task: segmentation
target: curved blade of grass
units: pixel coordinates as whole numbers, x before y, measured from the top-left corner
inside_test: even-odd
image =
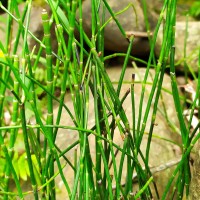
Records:
[[[115,16],[112,10],[106,0],[103,0],[103,2],[105,5],[105,6],[114,20],[116,23],[120,31],[125,38],[126,38],[126,34],[124,30],[119,22]]]

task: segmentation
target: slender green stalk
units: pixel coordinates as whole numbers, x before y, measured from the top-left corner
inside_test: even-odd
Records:
[[[103,80],[106,84],[108,88],[109,92],[112,96],[111,97],[113,103],[114,101],[117,105],[117,107],[120,107],[120,102],[119,98],[116,93],[110,80],[107,73],[106,72],[98,55],[98,54],[92,44],[89,40],[87,36],[84,33],[84,38],[86,42],[89,46],[91,49],[92,54],[94,55],[95,61],[96,61],[99,68],[99,71]],[[128,120],[125,113],[123,109],[120,109],[120,110],[119,114],[121,118],[126,130],[129,131],[130,129]]]
[[[125,53],[115,53],[108,55],[104,56],[103,61],[104,61],[117,57],[125,57],[128,55]],[[140,63],[146,65],[147,65],[147,62],[146,61],[139,58],[135,57],[131,55],[129,55],[129,59]],[[153,65],[151,65],[151,67],[156,67]]]
[[[134,140],[135,142],[136,140],[136,129],[135,131],[136,127],[136,122],[135,107],[135,98],[134,94],[135,94],[134,88],[135,82],[135,74],[132,74],[132,78],[131,89],[131,96],[132,110],[132,131],[133,129],[132,133],[133,132],[132,136]]]
[[[129,56],[130,56],[133,44],[134,39],[134,35],[131,35],[129,39],[130,41],[126,55],[122,69],[121,74],[120,76],[118,85],[117,90],[117,95],[119,96],[122,85],[123,80],[127,65],[129,60]]]
[[[126,37],[126,33],[125,32],[121,25],[115,16],[112,10],[106,0],[103,0],[103,2],[105,5],[105,6],[109,12],[112,17],[115,21],[120,31],[124,37]]]
[[[6,34],[6,45],[5,43],[6,50],[8,53],[9,54],[11,46],[10,47],[10,42],[12,39],[12,27],[11,29],[12,25],[12,20],[13,20],[11,16],[9,14],[7,21],[7,23],[6,30],[7,28],[6,32],[11,34]],[[8,9],[12,14],[13,10],[13,6],[12,5],[13,3],[12,2],[14,1],[8,0]]]
[[[90,59],[91,54],[89,55],[87,63],[85,69],[84,73],[83,70],[83,29],[82,18],[82,1],[79,1],[79,16],[80,36],[80,44],[81,44],[79,61],[79,68],[78,73],[79,81],[78,79],[80,90],[79,89],[80,95],[80,103],[81,101],[83,111],[81,113],[81,107],[80,109],[81,117],[80,121],[82,121],[81,126],[85,128],[87,128],[88,117],[89,103],[89,88],[88,88],[90,76],[90,71],[87,79],[86,77],[85,77],[90,60],[89,57]],[[80,164],[84,166],[85,173],[85,177],[82,173],[83,173],[83,169],[81,169],[80,182],[81,183],[82,178],[85,179],[85,184],[84,188],[85,194],[85,198],[95,198],[95,194],[94,181],[93,174],[90,172],[94,169],[92,169],[92,161],[90,153],[88,138],[86,134],[84,132],[84,137],[82,137],[83,132],[80,132],[79,136],[80,140],[80,144],[85,144],[80,146],[81,155]],[[79,194],[81,195],[82,188],[80,188],[80,190]],[[82,153],[85,152],[85,155]]]
[[[165,72],[165,65],[166,67],[165,62],[162,67],[159,81],[158,86],[156,93],[156,95],[154,103],[153,111],[151,121],[151,123],[148,136],[148,140],[146,150],[146,159],[147,165],[149,160],[149,155],[150,147],[153,131],[153,130],[155,123],[157,110],[158,102],[160,95],[161,90],[164,76]]]
[[[15,97],[13,97],[13,109],[12,120],[11,125],[13,126],[17,125],[17,120],[19,116],[18,113],[19,103],[17,98]],[[17,133],[18,129],[11,129],[10,136],[9,149],[9,154],[12,160],[13,156],[13,150],[15,142],[17,137]],[[5,178],[5,192],[8,192],[9,190],[8,186],[9,188],[10,176],[11,170],[9,166],[6,167]],[[19,97],[19,83],[15,78],[14,81],[14,91]],[[17,71],[19,71],[19,60],[18,56],[15,56],[14,59],[14,65]],[[8,195],[5,194],[4,199],[5,200],[9,199],[8,198]]]
[[[98,135],[101,135],[101,129],[100,125],[99,120],[98,102],[96,96],[97,98],[97,84],[98,84],[96,79],[96,75],[98,75],[98,71],[95,66],[92,66],[93,77],[94,89],[94,101],[95,117],[96,131]],[[101,141],[100,138],[97,137],[95,142],[96,144],[96,172],[97,170],[96,177],[96,185],[98,185],[98,182],[101,181],[102,181],[101,168],[101,151],[100,146],[99,146]],[[103,197],[105,196],[101,197],[101,198],[105,198]],[[99,192],[100,194],[100,191]]]
[[[52,56],[51,37],[50,27],[49,22],[48,15],[46,10],[43,10],[42,14],[42,18],[44,31],[44,41],[46,48],[45,47],[46,52],[46,56],[47,72],[47,90],[48,90],[50,94],[52,94],[53,90],[53,77],[52,60]],[[46,124],[49,125],[53,125],[53,100],[51,95],[48,95],[47,96],[47,115]],[[50,191],[51,195],[50,198],[55,199],[55,183],[53,180],[49,186]],[[49,169],[49,174],[51,178],[54,174],[54,165],[53,161],[54,159],[52,156],[51,159]],[[52,142],[53,140],[53,128],[49,128],[48,131],[49,136],[52,138]],[[46,154],[46,147],[44,147],[44,157]]]
[[[105,128],[104,133],[106,134],[109,141],[109,146],[108,153],[111,154],[112,164],[113,162],[114,177],[113,177],[116,181],[116,198],[119,198],[120,194],[120,181],[118,181],[118,177],[119,175],[117,171],[117,165],[114,152],[113,145],[113,141],[112,143],[113,138],[111,134],[111,132],[108,119],[106,112],[106,107],[104,101],[104,97],[102,93],[102,91],[98,90],[98,94],[99,94],[101,100],[102,110],[103,116],[105,120]],[[105,143],[104,144],[104,145],[108,143],[107,142]],[[99,89],[101,88],[99,87],[98,87]],[[107,161],[108,163],[108,160]]]
[[[38,195],[37,186],[34,173],[33,170],[33,165],[31,157],[31,152],[29,144],[27,131],[26,122],[25,109],[24,104],[21,104],[20,106],[22,123],[23,134],[24,140],[25,149],[26,149],[27,160],[29,168],[31,182],[33,190],[34,196],[36,200],[38,199]]]
[[[153,41],[152,40],[151,33],[150,35],[151,31],[152,26],[151,28],[150,25],[148,18],[148,13],[147,9],[146,0],[142,0],[143,14],[144,12],[144,19],[146,27],[148,37],[150,46],[151,49],[152,43]],[[156,65],[156,62],[155,55],[153,55],[152,60],[153,60],[153,64]]]
[[[72,45],[74,38],[73,34],[74,34],[75,16],[75,14],[77,3],[76,1],[72,1],[72,6],[70,22],[69,26],[69,36],[68,43],[68,47],[67,49],[65,45],[65,41],[63,37],[62,27],[59,24],[59,23],[55,9],[51,0],[48,1],[52,9],[53,15],[55,17],[58,31],[60,39],[61,39],[63,45],[64,53],[66,56],[66,58],[64,64],[64,71],[62,81],[61,90],[61,94],[60,101],[61,103],[59,107],[56,123],[57,125],[59,124],[62,111],[62,105],[64,101],[64,97],[66,89],[66,84],[68,77],[68,70],[71,54],[72,49]],[[55,129],[54,132],[54,138],[56,137],[57,129]]]
[[[163,18],[167,3],[167,0],[164,3],[163,7],[160,14],[157,25],[155,29],[150,54],[147,67],[142,85],[142,90],[140,98],[139,109],[139,113],[137,127],[138,132],[140,129],[142,113],[143,103],[145,91],[146,83],[149,72],[149,70],[150,66],[154,51],[154,49],[159,28]],[[156,73],[154,79],[151,92],[149,96],[149,98],[146,109],[142,124],[141,131],[137,134],[141,136],[137,139],[138,141],[138,145],[136,145],[138,148],[141,141],[144,130],[146,126],[146,122],[149,112],[151,104],[154,94],[155,89],[157,84],[160,70],[163,58],[164,58],[166,41],[167,41],[167,36],[168,32],[166,30],[166,32],[163,39],[163,44],[162,46],[160,55],[156,69]]]
[[[176,175],[183,166],[185,162],[185,160],[187,161],[189,155],[192,149],[196,143],[200,138],[200,134],[197,134],[196,136],[190,144],[187,149],[182,156],[182,158],[180,162],[177,166],[168,182],[168,183],[163,194],[161,199],[164,200],[165,200],[168,192],[169,192],[170,188],[171,185],[173,181],[176,176]],[[192,134],[194,134],[194,132],[198,132],[197,131],[200,126],[200,123],[198,123],[198,124],[195,128]]]
[[[18,193],[18,195],[20,198],[22,200],[24,199],[24,195],[22,193],[22,189],[20,185],[20,183],[15,170],[13,166],[12,161],[9,154],[8,150],[5,145],[3,139],[3,138],[0,134],[0,144],[3,151],[5,155],[6,161],[8,164],[10,168],[10,170],[12,174],[13,178],[15,182]]]
[[[172,35],[172,47],[170,59],[170,70],[172,82],[172,88],[175,106],[177,114],[179,120],[181,133],[183,145],[183,152],[188,148],[189,144],[189,132],[186,127],[184,119],[182,113],[179,96],[178,94],[178,90],[176,82],[175,70],[174,65],[174,60],[175,48],[173,45],[174,45],[175,31],[173,37]],[[184,177],[180,178],[182,176],[179,176],[180,181],[179,181],[178,185],[178,189],[177,194],[178,192],[178,198],[182,198],[183,196],[184,186],[185,184],[186,194],[187,198],[189,194],[190,175],[189,156],[184,162],[184,164],[180,170],[180,174],[182,172],[184,172]]]
[[[188,131],[185,124],[182,113],[182,111],[178,94],[178,92],[176,80],[173,64],[173,58],[174,54],[172,50],[171,61],[171,71],[172,87],[174,100],[175,106],[179,121],[181,129],[181,133],[183,144],[183,151],[185,151],[188,147],[189,143],[188,145],[189,136]],[[183,191],[182,187],[184,187],[183,183],[187,184],[186,185],[186,193],[188,196],[188,191],[187,187],[189,186],[190,179],[189,164],[189,158],[186,160],[185,160],[183,168],[185,169],[184,174],[185,176],[187,176],[180,180],[179,185],[181,185],[178,190],[179,196],[183,196]]]
[[[126,151],[127,147],[128,140],[128,136],[126,136],[124,140],[123,149],[124,151],[121,156],[119,167],[118,179],[117,182],[121,183],[121,181],[123,166],[125,157],[125,153],[124,152]],[[127,169],[129,164],[130,166],[130,163],[126,163],[128,164],[127,167]],[[116,187],[118,185],[116,182]],[[128,158],[127,160],[129,160]]]
[[[33,78],[28,75],[25,76],[30,79],[30,80],[36,84],[41,88],[49,95],[57,102],[63,106],[63,107],[69,115],[71,118],[75,126],[79,126],[78,125],[72,113],[68,107],[62,102],[57,98],[50,93],[44,86]]]
[[[1,49],[2,53],[4,56],[4,62],[5,63],[1,64],[2,69],[1,73],[1,77],[0,94],[0,124],[2,127],[3,117],[3,103],[4,105],[6,87],[8,87],[9,88],[7,84],[9,76],[10,76],[11,68],[8,68],[8,66],[10,66],[14,69],[15,68],[12,63],[12,60],[8,55],[1,42]],[[12,157],[10,153],[6,147],[4,143],[4,139],[1,130],[0,135],[0,143],[6,159],[7,165],[9,168],[7,172],[9,175],[9,170],[13,176],[16,186],[20,198],[23,199],[23,196],[21,187],[15,170],[13,166],[11,157]],[[18,100],[19,100],[19,98],[15,92],[14,90],[13,93]],[[17,75],[18,72],[19,71],[15,69]],[[8,196],[4,196],[5,200],[7,197]],[[10,34],[8,32],[8,38]],[[4,189],[8,190],[7,188]],[[8,183],[5,184],[7,185]],[[8,24],[10,24],[9,22]],[[7,182],[7,180],[5,181]],[[4,186],[6,187],[8,186]],[[1,5],[2,7],[2,4]]]
[[[52,94],[54,94],[56,89],[59,77],[59,71],[61,64],[59,59],[56,60],[56,65],[54,70],[53,83],[53,89]],[[57,54],[58,56],[63,58],[62,49],[62,44],[60,40],[59,41],[58,32],[56,28],[56,33],[58,40],[58,49]]]
[[[153,179],[153,177],[150,177],[148,181],[146,183],[142,189],[140,189],[140,191],[135,195],[134,199],[137,199],[139,196],[140,198],[140,196],[148,186],[152,181]]]
[[[22,126],[23,132],[24,141],[27,157],[28,164],[30,173],[30,177],[33,190],[35,199],[38,199],[38,194],[36,181],[33,169],[33,165],[31,157],[31,152],[29,144],[27,130],[26,123],[25,106],[26,94],[26,90],[23,90],[22,97],[22,102],[20,107],[21,109]],[[22,55],[23,57],[22,62],[23,60],[22,67],[22,82],[26,84],[25,76],[26,72],[26,63],[28,66],[30,76],[32,76],[32,72],[31,65],[30,57],[27,42],[27,38],[28,30],[30,19],[30,13],[31,5],[32,1],[31,0],[28,2],[27,15],[27,21],[24,32],[24,39]],[[35,102],[33,84],[30,82],[27,89],[28,91],[30,87],[32,91],[33,102]]]
[[[17,49],[19,46],[20,34],[23,34],[24,30],[23,23],[24,23],[28,8],[29,2],[27,1],[24,7],[24,8],[21,18],[20,16],[19,9],[18,11],[18,6],[16,5],[14,6],[16,13],[17,17],[21,20],[17,20],[19,21],[19,25],[17,33],[15,39],[15,43],[13,49],[13,54],[16,54],[17,53]],[[13,16],[12,19],[14,19]]]
[[[138,25],[138,18],[136,10],[136,8],[135,8],[133,3],[129,3],[126,7],[119,11],[115,13],[113,13],[115,17],[123,13],[129,9],[131,7],[132,7],[135,15],[136,20],[135,21],[137,27]],[[108,25],[110,21],[114,19],[115,18],[111,17],[105,22],[104,22],[100,29],[101,32],[107,25]],[[106,4],[104,7],[106,8]],[[116,21],[118,20],[116,19],[115,19]],[[123,29],[122,32],[124,32]],[[102,18],[104,15],[103,13],[103,15]]]
[[[133,189],[132,188],[132,176],[134,168],[134,161],[129,158],[131,157],[127,157],[127,170],[126,179],[125,192],[125,196],[129,196],[127,195],[131,193]],[[131,154],[129,153],[131,153],[130,142],[129,140],[132,138],[128,137],[127,140],[128,140],[127,149],[127,153]]]

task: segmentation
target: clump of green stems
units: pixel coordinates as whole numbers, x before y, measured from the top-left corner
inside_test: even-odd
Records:
[[[7,14],[5,43],[0,41],[1,58],[0,63],[1,70],[0,85],[0,151],[4,154],[6,161],[3,182],[0,193],[5,200],[17,196],[21,199],[25,199],[30,192],[22,190],[20,179],[12,162],[16,143],[18,142],[18,136],[21,132],[23,136],[32,193],[34,199],[56,199],[56,188],[55,177],[60,175],[70,199],[133,199],[152,199],[152,187],[156,190],[155,198],[159,199],[175,198],[182,199],[184,195],[189,196],[189,186],[191,177],[189,163],[189,156],[192,148],[200,136],[197,134],[199,123],[189,135],[194,110],[199,102],[200,80],[192,73],[197,83],[197,88],[195,100],[191,105],[191,114],[189,123],[185,124],[177,85],[174,58],[175,46],[176,0],[165,0],[153,36],[148,35],[151,48],[148,63],[130,55],[134,40],[134,35],[127,38],[125,31],[118,21],[117,16],[134,5],[130,4],[122,12],[114,13],[106,0],[91,0],[91,39],[85,34],[83,27],[82,0],[54,1],[50,0],[46,1],[51,11],[51,16],[44,9],[41,14],[44,32],[44,36],[41,41],[33,35],[29,29],[32,0],[26,1],[22,14],[18,11],[17,1],[8,1],[8,8],[0,6]],[[158,104],[161,94],[163,79],[169,58],[170,56],[170,71],[172,87],[172,93],[179,123],[182,140],[182,158],[170,179],[163,195],[158,192],[149,165],[149,156],[156,114],[159,109]],[[139,106],[139,115],[135,116],[134,77],[129,90],[121,98],[120,94],[127,65],[130,59],[146,64],[146,72],[143,80]],[[124,37],[128,39],[129,44],[126,54],[120,53],[104,56],[104,29],[111,20],[115,22]],[[121,70],[121,74],[115,90],[104,66],[105,61],[116,56],[124,56],[124,63]],[[79,139],[62,150],[55,144],[58,130],[62,128],[77,131]],[[46,52],[45,63],[47,80],[45,86],[35,79],[35,73],[42,55],[42,50]],[[146,109],[143,112],[143,103],[149,70],[153,66],[155,70],[155,75],[152,81],[152,88],[150,92]],[[160,55],[156,63],[154,52],[157,35],[160,26],[163,21],[165,30]],[[46,93],[46,119],[38,110],[38,97],[36,91],[38,87]],[[132,119],[128,119],[123,108],[123,102],[131,92],[132,107]],[[145,153],[140,150],[141,144],[149,117],[151,121]],[[90,100],[94,103],[95,122],[93,128],[88,128],[89,110]],[[63,171],[67,163],[74,171],[74,181],[72,186]],[[55,29],[58,46],[57,51],[51,46],[51,30],[52,22],[55,22]],[[63,126],[60,122],[63,112],[67,112],[75,126]],[[59,97],[55,96],[56,86],[60,65],[63,66],[60,89],[61,93]],[[40,47],[36,55],[29,47],[28,40],[28,34],[32,37]],[[117,127],[124,141],[122,147],[113,142],[114,133]],[[6,126],[3,118],[5,110],[11,104],[11,124]],[[74,147],[78,148],[79,154],[75,152],[74,163],[70,162],[64,155]],[[37,125],[30,125],[26,110],[26,106],[31,107]],[[95,160],[91,155],[89,139],[89,135],[95,136]],[[132,175],[136,171],[139,191],[133,194]],[[18,26],[14,44],[11,49],[13,20]],[[73,106],[73,112],[64,101],[66,93],[70,93]],[[146,1],[142,1],[147,30],[150,34],[149,22],[148,24]],[[9,184],[12,178],[14,181],[17,192],[10,191]],[[127,162],[126,175],[126,181],[122,180],[122,176],[125,162]],[[104,14],[107,9],[112,18],[106,21]],[[19,54],[20,37],[23,37],[23,48]],[[59,103],[58,112],[54,113],[54,101]],[[80,35],[78,42],[75,37],[74,33],[75,27]],[[120,154],[120,163],[116,162],[116,149]],[[7,94],[11,92],[12,102],[8,102]],[[150,116],[150,109],[154,98],[153,112]],[[168,194],[173,183],[173,194]],[[60,158],[64,158],[66,164],[61,163]],[[79,19],[76,19],[76,12],[79,12]],[[113,174],[109,173],[112,164]],[[100,6],[103,14],[100,16]],[[62,140],[67,140],[67,134]],[[200,77],[200,68],[197,75]],[[35,154],[36,160],[31,156]],[[85,43],[89,49],[84,47]],[[187,67],[185,62],[185,72]],[[145,170],[141,167],[145,165]],[[143,162],[139,161],[141,157]]]

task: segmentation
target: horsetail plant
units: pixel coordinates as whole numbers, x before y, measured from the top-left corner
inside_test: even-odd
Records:
[[[46,52],[47,78],[47,90],[48,90],[50,94],[52,94],[53,88],[53,77],[52,54],[52,50],[50,36],[50,26],[47,12],[48,11],[44,10],[42,12],[42,19],[44,31],[44,43],[46,47],[46,49],[45,47]],[[47,94],[47,115],[46,124],[49,125],[53,125],[53,102],[52,95]],[[55,199],[55,184],[54,180],[50,183],[49,188],[49,197]],[[49,177],[52,177],[54,174],[54,157],[51,156],[50,165],[48,166],[49,168]],[[45,139],[44,144],[43,153],[45,158],[47,151],[47,139]],[[53,127],[49,127],[48,129],[48,133],[51,138],[52,142],[53,140]],[[47,173],[46,175],[45,173],[45,177],[48,177]],[[47,152],[50,154],[51,154],[51,152]]]
[[[151,49],[148,62],[132,56],[131,51],[134,46],[135,35],[128,35],[119,21],[120,14],[132,7],[138,24],[138,16],[134,5],[130,4],[121,10],[116,12],[112,10],[107,0],[91,0],[91,37],[86,34],[84,27],[84,0],[61,0],[57,1],[49,0],[45,1],[48,9],[41,12],[44,34],[42,39],[37,38],[30,30],[31,19],[30,15],[33,4],[32,0],[26,1],[21,15],[17,0],[8,2],[7,9],[0,2],[0,7],[7,13],[8,17],[6,25],[6,39],[4,44],[0,41],[0,136],[1,151],[6,160],[4,172],[4,180],[3,191],[0,192],[5,200],[18,197],[23,200],[30,193],[34,199],[56,199],[58,184],[56,179],[59,174],[66,194],[69,199],[150,199],[157,198],[166,199],[171,195],[171,200],[177,195],[178,199],[189,196],[190,173],[189,156],[192,148],[199,138],[199,134],[195,135],[199,127],[199,123],[189,135],[195,108],[199,106],[199,79],[196,95],[191,110],[190,119],[187,127],[183,116],[176,78],[174,58],[175,50],[175,37],[176,7],[177,1],[165,0],[156,25],[153,38],[151,38],[147,12],[148,8],[145,1],[142,2],[147,33]],[[158,105],[163,91],[174,96],[174,103],[180,126],[179,131],[182,138],[182,157],[169,181],[163,194],[159,193],[150,165],[150,153],[153,136],[172,143],[174,142],[153,133],[157,115],[159,111],[171,125],[174,130],[178,130],[167,116],[166,106],[163,101],[164,112]],[[123,37],[129,41],[127,53],[116,53],[107,56],[104,47],[104,33],[107,26],[111,21],[115,23]],[[18,136],[22,131],[24,148],[23,152],[26,156],[25,162],[28,167],[28,176],[33,191],[22,191],[21,181],[14,163],[14,153],[18,140]],[[132,74],[132,81],[128,82],[130,88],[123,92],[124,77],[130,60],[141,63],[147,66],[143,81],[136,81],[135,74]],[[109,60],[118,57],[125,57],[118,81],[112,82],[106,69]],[[158,32],[162,22],[165,18],[163,41],[160,54],[156,63],[154,52]],[[170,54],[170,71],[172,86],[172,92],[163,88],[163,81],[169,56]],[[6,109],[12,104],[11,114],[12,120],[10,124],[6,126],[3,116]],[[46,71],[44,82],[37,81],[37,70],[42,64]],[[60,129],[65,130],[62,139],[66,144],[62,149],[57,142]],[[145,150],[141,149],[149,117],[150,123]],[[130,110],[132,119],[128,117],[124,104],[127,98],[131,98]],[[141,83],[142,89],[139,101],[139,107],[136,106],[136,88]],[[145,94],[147,85],[151,86],[146,108],[144,108]],[[52,30],[55,26],[57,52],[52,42]],[[72,125],[62,125],[62,116],[67,112],[66,123],[71,121]],[[147,81],[152,66],[156,72],[152,78],[152,82]],[[15,41],[11,46],[13,35],[13,23],[17,25]],[[29,42],[29,35],[36,42],[36,46],[30,49]],[[17,192],[12,191],[9,187],[12,178],[14,181]],[[43,92],[45,100],[39,101],[38,89]],[[44,108],[40,113],[40,108],[42,101],[46,103],[46,110],[44,115]],[[67,177],[64,170],[72,172],[73,181]],[[116,133],[120,136],[120,145],[115,143]],[[74,150],[74,158],[68,157],[69,152]],[[78,137],[68,144],[68,137],[74,137]],[[11,91],[12,97],[10,102],[6,95]],[[90,120],[90,110],[94,113],[94,119]],[[174,187],[172,194],[169,193],[172,182]],[[54,103],[58,104],[58,110],[54,110]],[[60,96],[56,97],[57,88],[60,92]],[[22,37],[22,49],[19,53],[20,45]],[[79,40],[74,35],[78,32]],[[43,58],[43,50],[47,55]],[[108,13],[111,17],[106,19]],[[32,117],[28,116],[30,111]],[[186,47],[184,56],[186,57]]]
[[[5,144],[5,140],[4,139],[2,130],[0,130],[0,142],[1,148],[5,156],[7,164],[6,166],[5,179],[5,188],[4,198],[6,199],[8,198],[7,193],[8,195],[8,184],[10,175],[11,173],[15,182],[19,197],[22,199],[24,199],[24,197],[22,193],[22,189],[21,188],[20,183],[15,170],[13,166],[12,160],[13,154],[12,156],[13,144],[16,138],[16,134],[15,136],[13,132],[10,144],[10,146],[9,151]],[[1,80],[1,100],[2,105],[4,102],[4,96],[6,91],[5,89],[7,88],[11,90],[9,85],[8,87],[7,83],[6,78],[8,78],[5,73],[2,77]],[[3,56],[4,60],[5,61],[1,62],[1,68],[3,64],[4,65],[3,67],[5,70],[7,66],[8,68],[8,65],[7,61],[9,61],[9,64],[12,65],[11,61],[8,56]],[[13,93],[15,96],[18,102],[21,102],[17,93],[18,89],[15,83],[15,88],[13,92]],[[12,119],[15,121],[17,116],[17,114],[16,112]],[[15,105],[14,111],[17,112],[17,103],[15,103],[16,107]],[[15,58],[15,67],[17,67],[17,61]],[[0,124],[1,122],[1,126],[3,125],[3,121],[1,118]],[[2,49],[1,49],[2,52],[6,50]],[[3,112],[3,106],[1,111]],[[1,116],[3,116],[2,113]]]
[[[19,102],[17,98],[15,97],[13,97],[13,110],[11,126],[13,126],[17,125],[17,123],[19,115],[18,113],[19,109]],[[13,158],[14,152],[14,145],[16,141],[17,137],[17,129],[11,129],[10,134],[10,138],[9,147],[10,157]],[[7,193],[9,190],[9,186],[11,170],[9,166],[7,164],[6,168],[5,177],[5,189],[4,189]],[[18,97],[19,95],[19,83],[15,78],[14,80],[14,87],[13,91],[15,92]],[[19,60],[18,56],[14,56],[14,65],[17,71],[19,72]],[[8,199],[8,195],[6,193],[4,197],[5,200]]]

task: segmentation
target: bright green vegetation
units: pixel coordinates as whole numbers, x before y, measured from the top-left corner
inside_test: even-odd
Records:
[[[104,67],[105,62],[104,51],[104,31],[102,27],[105,22],[104,17],[98,15],[98,1],[92,0],[92,37],[90,38],[85,34],[82,24],[82,0],[63,0],[57,1],[47,0],[52,12],[50,17],[45,10],[41,13],[43,22],[44,36],[42,40],[32,36],[40,46],[40,50],[36,53],[29,49],[27,38],[29,34],[30,12],[32,4],[31,0],[26,1],[23,13],[19,13],[16,0],[8,1],[8,9],[1,7],[8,15],[5,32],[6,36],[5,41],[0,41],[0,173],[0,199],[25,199],[30,192],[34,199],[56,199],[56,190],[55,177],[60,176],[70,199],[120,199],[121,195],[125,199],[152,199],[152,188],[156,189],[149,165],[149,154],[155,121],[154,117],[158,110],[158,100],[161,94],[163,79],[168,59],[170,59],[170,72],[174,102],[180,126],[179,130],[182,141],[181,145],[183,154],[180,162],[176,167],[160,199],[173,199],[175,194],[181,199],[189,196],[190,175],[189,156],[193,146],[200,137],[197,133],[200,124],[190,134],[191,120],[186,125],[182,112],[181,100],[179,96],[174,65],[174,26],[176,22],[176,0],[165,0],[155,29],[154,36],[150,38],[151,48],[144,79],[142,83],[143,87],[140,99],[139,116],[135,116],[134,93],[134,84],[130,84],[130,90],[132,101],[131,109],[133,113],[133,119],[128,119],[122,105],[126,97],[120,98],[119,96],[123,82],[124,73],[129,59],[134,37],[128,38],[129,44],[126,54],[118,54],[124,56],[124,62],[116,91]],[[58,130],[63,128],[78,131],[79,139],[68,146],[63,151],[56,146],[55,142]],[[149,95],[147,107],[142,117],[142,111],[145,88],[150,68],[153,64],[156,73],[152,82],[152,89]],[[158,29],[165,17],[165,30],[161,51],[157,63],[154,54],[154,50]],[[146,151],[143,155],[140,149],[143,137],[145,133],[146,123],[149,116],[152,118]],[[95,124],[92,128],[88,128],[89,96],[92,92],[92,100],[94,104]],[[70,186],[68,178],[63,172],[64,165],[61,161],[61,157],[73,169],[74,175],[73,187]],[[199,70],[195,100],[191,105],[191,119],[194,114],[194,109],[199,106],[200,78],[200,69]],[[56,36],[58,44],[57,53],[51,45],[51,35],[50,28],[53,19],[56,25]],[[102,0],[103,9],[107,9],[125,38],[126,34],[108,4],[106,0]],[[62,112],[67,112],[75,125],[63,127],[60,123]],[[119,147],[113,141],[114,128],[118,128],[124,140],[123,146]],[[10,49],[13,19],[19,24],[17,28],[16,40],[12,49]],[[136,194],[132,194],[132,172],[136,170],[139,190]],[[90,148],[88,138],[91,134],[95,136],[95,159],[91,158]],[[41,62],[45,67],[45,79],[39,82],[36,73]],[[64,155],[76,146],[80,154],[74,154],[74,161],[70,162]],[[122,171],[124,162],[128,162],[125,186],[122,188]],[[37,95],[45,92],[46,107],[40,111],[40,100]],[[70,93],[73,106],[73,111],[69,109],[64,100],[66,93]],[[21,190],[21,182],[27,180],[32,188],[31,192]],[[7,109],[11,115],[11,122],[7,124],[3,116]],[[80,36],[79,42],[74,38],[74,27],[78,29]],[[18,53],[19,37],[23,37],[22,51]],[[115,154],[116,148],[121,154],[120,163],[117,163]],[[54,102],[59,102],[58,113],[54,113]],[[14,193],[9,187],[11,180],[16,187]],[[79,8],[79,21],[75,20],[76,9]],[[58,87],[61,92],[58,98],[54,93]],[[154,98],[153,114],[150,116],[150,109]],[[36,121],[35,125],[29,123],[31,116]],[[110,175],[110,163],[112,163],[113,176]],[[42,57],[41,50],[45,50],[46,58]],[[22,143],[22,153],[17,147]],[[173,182],[173,193],[169,194]],[[130,128],[130,121],[133,121],[134,126]],[[113,182],[117,183],[113,191]],[[143,0],[143,6],[146,7],[145,0]],[[138,161],[142,156],[143,162]],[[67,34],[68,40],[64,40]],[[53,115],[57,116],[54,121]],[[146,166],[144,171],[141,167]]]
[[[200,1],[195,1],[192,5],[190,9],[190,14],[194,17],[198,19],[200,19]]]

